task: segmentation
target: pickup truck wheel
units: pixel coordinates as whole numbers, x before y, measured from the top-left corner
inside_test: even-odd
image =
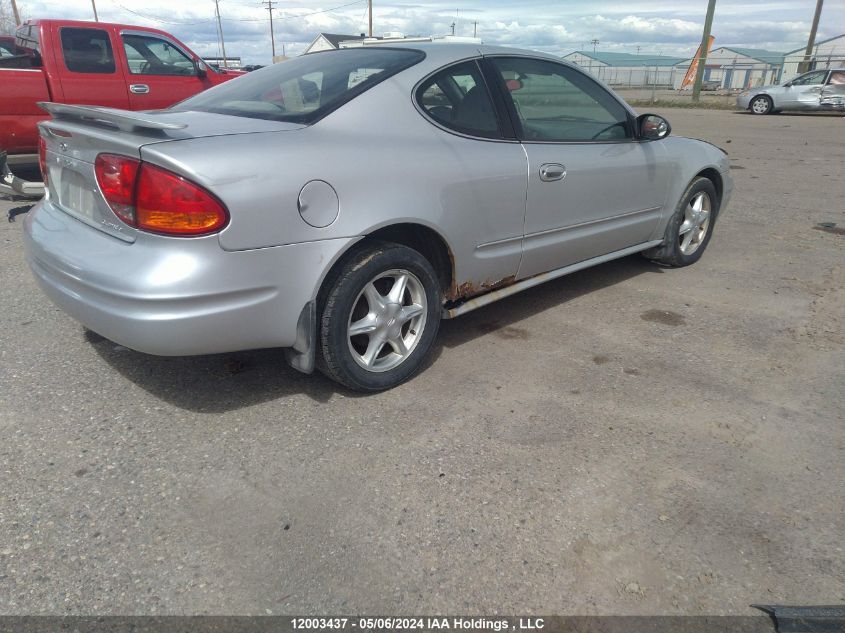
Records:
[[[773,104],[771,98],[765,95],[760,95],[751,100],[749,108],[753,114],[762,115],[771,114]]]
[[[673,267],[682,267],[695,263],[700,259],[710,240],[719,209],[719,199],[714,185],[708,178],[697,177],[692,182],[683,195],[675,212],[669,221],[665,232],[663,244],[655,248],[643,252],[644,256],[657,262]]]
[[[317,360],[318,368],[327,376],[352,389],[363,391],[377,391],[391,388],[410,378],[422,365],[431,349],[439,327],[441,307],[439,282],[431,264],[417,251],[398,244],[380,242],[359,251],[345,263],[329,283],[319,324],[320,350]]]

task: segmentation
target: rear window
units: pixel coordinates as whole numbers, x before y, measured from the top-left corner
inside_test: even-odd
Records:
[[[3,38],[0,38],[0,58],[7,57],[11,57],[15,55],[15,47],[14,40],[9,41]]]
[[[244,117],[293,122],[312,123],[383,80],[421,61],[425,55],[419,51],[399,49],[354,48],[310,54],[255,71],[190,98],[176,105],[173,109],[210,112]]]

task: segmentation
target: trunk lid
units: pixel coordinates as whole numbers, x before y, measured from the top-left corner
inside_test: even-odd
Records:
[[[52,103],[38,104],[52,115],[54,119],[39,123],[40,133],[45,146],[45,162],[48,174],[46,190],[51,203],[58,208],[97,229],[127,242],[133,242],[137,230],[123,222],[112,210],[101,193],[97,182],[94,165],[97,156],[101,153],[112,153],[140,159],[142,147],[157,143],[202,137],[289,131],[300,129],[304,125],[202,112],[181,111],[135,112],[88,106],[76,106]]]

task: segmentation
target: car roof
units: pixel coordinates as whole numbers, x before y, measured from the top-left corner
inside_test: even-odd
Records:
[[[109,22],[97,21],[62,19],[52,19],[34,19],[28,20],[16,28],[27,26],[43,26],[48,27],[56,25],[61,27],[80,28],[91,28],[110,29],[115,27],[122,30],[128,30],[145,31],[160,34],[164,33],[174,38],[170,33],[154,27]]]
[[[402,40],[396,40],[372,45],[366,45],[360,48],[369,48],[376,49],[380,48],[391,49],[417,50],[425,53],[428,59],[442,64],[478,56],[509,55],[539,57],[562,63],[571,66],[568,62],[557,56],[542,52],[511,47],[479,44],[475,43],[434,41],[418,42],[406,42]],[[360,47],[350,47],[356,49]]]

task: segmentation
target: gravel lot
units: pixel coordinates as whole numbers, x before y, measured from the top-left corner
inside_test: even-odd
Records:
[[[730,151],[737,191],[704,258],[694,267],[666,271],[635,256],[563,278],[444,324],[433,360],[424,374],[391,392],[363,397],[342,390],[319,375],[305,377],[286,367],[281,350],[192,358],[157,358],[135,353],[88,333],[51,305],[37,288],[22,258],[22,220],[0,225],[0,614],[389,613],[746,614],[751,603],[832,604],[845,602],[845,442],[842,399],[845,385],[845,235],[816,229],[821,222],[845,223],[845,121],[842,116],[753,116],[721,111],[667,110],[676,134],[704,138]],[[23,203],[1,202],[2,214]]]

